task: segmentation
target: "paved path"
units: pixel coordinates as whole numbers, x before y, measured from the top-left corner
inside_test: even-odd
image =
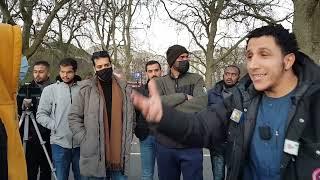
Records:
[[[128,180],[140,180],[141,168],[140,152],[140,148],[139,143],[137,138],[134,138],[131,151],[130,174]],[[211,180],[213,179],[212,175],[210,158],[208,150],[204,149],[204,155],[203,168],[203,172],[204,180]],[[154,180],[158,180],[157,175],[157,167],[155,167],[155,173]],[[69,178],[69,180],[73,180],[72,172],[71,171]],[[181,180],[183,179],[182,177]]]
[[[140,147],[137,139],[135,138],[133,142],[131,153],[131,157],[130,172],[129,180],[140,180],[141,168],[140,151]],[[203,172],[204,180],[211,180],[213,179],[212,175],[210,158],[208,150],[204,149],[204,153]],[[157,167],[155,167],[155,173],[154,180],[158,180],[157,175]]]

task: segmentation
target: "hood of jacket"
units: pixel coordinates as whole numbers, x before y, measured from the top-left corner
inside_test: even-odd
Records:
[[[74,78],[74,82],[81,81],[82,80],[80,76],[79,75],[75,75]],[[56,81],[58,81],[63,82],[63,81],[59,75],[56,76]]]

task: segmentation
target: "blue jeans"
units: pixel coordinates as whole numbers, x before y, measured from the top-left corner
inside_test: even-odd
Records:
[[[213,150],[210,150],[210,155],[212,168],[212,172],[213,174],[214,180],[224,180],[225,174],[225,165],[224,158],[223,154],[219,153],[217,153]]]
[[[155,159],[155,137],[150,135],[148,137],[140,142],[141,161],[142,169],[142,173],[141,180],[153,180],[154,173]]]
[[[107,172],[107,176],[109,177],[93,177],[81,176],[81,180],[110,180],[108,179],[115,180],[127,180],[127,176],[123,175],[120,171],[109,171],[111,172]]]
[[[158,143],[157,144],[156,153],[157,161],[159,176],[159,180],[180,180],[181,172],[183,176],[183,180],[203,180],[203,153],[201,148],[186,148],[184,149],[168,148]]]
[[[70,165],[72,162],[72,168],[75,180],[80,180],[79,157],[80,159],[80,148],[72,148],[74,149],[64,148],[55,144],[51,144],[52,150],[52,157],[54,166],[56,170],[56,173],[58,180],[68,180],[69,177]]]

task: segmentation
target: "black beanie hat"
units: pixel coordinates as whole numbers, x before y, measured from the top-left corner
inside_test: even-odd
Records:
[[[174,45],[170,47],[169,47],[166,53],[167,63],[168,61],[169,67],[173,67],[172,66],[176,60],[180,55],[184,53],[188,53],[189,55],[189,53],[186,48],[180,45]]]

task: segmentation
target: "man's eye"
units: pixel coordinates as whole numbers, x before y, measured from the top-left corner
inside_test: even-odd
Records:
[[[260,54],[262,56],[269,56],[270,54],[270,52],[266,51],[261,51]]]

